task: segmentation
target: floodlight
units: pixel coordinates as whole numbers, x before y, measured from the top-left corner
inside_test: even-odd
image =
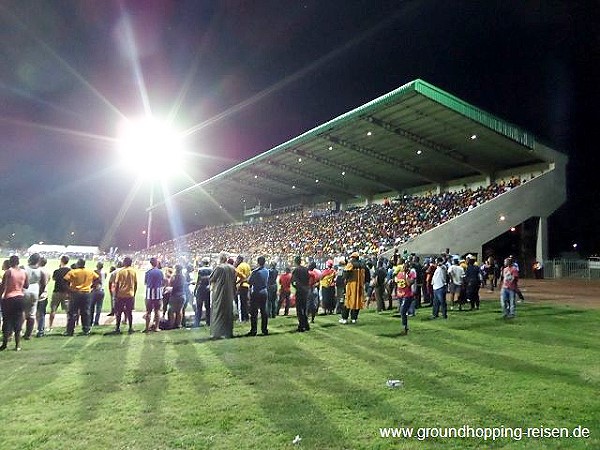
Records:
[[[162,174],[167,175],[179,169],[183,152],[182,135],[178,133],[166,122],[162,122],[152,117],[146,117],[138,120],[126,120],[121,124],[118,142],[118,149],[125,165],[139,173],[154,177]]]

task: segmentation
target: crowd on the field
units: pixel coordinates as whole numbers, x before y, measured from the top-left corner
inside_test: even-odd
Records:
[[[232,337],[234,315],[241,322],[250,321],[250,335],[257,335],[257,318],[260,311],[262,334],[268,334],[268,319],[276,317],[282,308],[285,315],[293,305],[298,315],[298,332],[307,331],[319,310],[326,314],[339,313],[341,323],[356,322],[361,309],[373,302],[379,312],[392,307],[394,301],[398,301],[404,332],[408,333],[408,318],[423,304],[432,305],[432,318],[447,317],[446,297],[461,310],[466,303],[473,309],[479,309],[479,287],[487,282],[492,290],[502,277],[502,301],[505,318],[514,316],[514,296],[518,294],[518,265],[507,259],[502,270],[492,258],[478,264],[470,256],[460,261],[447,254],[419,261],[419,256],[394,254],[389,260],[381,256],[383,252],[436,225],[451,219],[519,185],[521,180],[516,178],[507,182],[495,183],[487,187],[421,196],[410,196],[343,211],[299,211],[238,225],[205,228],[177,240],[163,243],[150,249],[151,254],[138,254],[136,259],[150,262],[151,267],[138,282],[132,258],[127,257],[106,274],[102,263],[98,263],[95,270],[86,267],[82,258],[70,267],[68,257],[61,258],[61,267],[51,274],[45,269],[45,259],[36,254],[30,255],[27,266],[21,267],[17,255],[5,261],[1,289],[3,326],[3,350],[11,336],[15,337],[16,349],[20,348],[21,327],[25,322],[24,339],[31,338],[37,318],[37,336],[42,338],[51,328],[59,305],[67,312],[68,319],[65,335],[72,336],[77,323],[81,323],[82,334],[90,334],[93,327],[98,325],[106,290],[111,299],[111,315],[115,315],[116,325],[112,333],[120,334],[122,321],[128,325],[128,332],[133,332],[132,313],[137,289],[145,289],[146,312],[144,332],[200,325],[202,320],[211,327],[211,337]],[[191,304],[195,313],[192,323],[186,323],[186,310]],[[225,247],[229,254],[220,253],[218,261],[198,256],[216,254]],[[177,253],[186,248],[187,263],[183,264]],[[54,288],[49,301],[47,286],[52,277]],[[48,306],[50,306],[49,327],[44,326]],[[291,255],[303,255],[295,257],[293,269],[287,258]],[[235,261],[229,255],[238,255]]]
[[[21,268],[17,255],[4,262],[2,282],[0,286],[3,340],[0,350],[6,349],[10,338],[15,338],[15,349],[20,350],[22,326],[24,340],[30,340],[37,322],[37,338],[51,332],[58,307],[67,312],[66,336],[73,336],[78,321],[83,335],[89,335],[99,322],[106,290],[111,300],[111,315],[115,316],[115,329],[105,334],[121,334],[121,323],[128,326],[128,333],[133,333],[133,309],[138,289],[145,289],[145,332],[205,325],[210,327],[211,338],[232,338],[234,320],[250,323],[249,337],[258,333],[258,317],[260,312],[262,335],[268,335],[268,321],[281,314],[286,315],[295,307],[299,332],[308,332],[317,314],[339,314],[341,324],[357,323],[360,311],[374,302],[377,313],[393,309],[396,301],[405,334],[409,333],[408,318],[415,315],[417,309],[428,305],[432,307],[431,319],[448,317],[447,297],[451,308],[479,310],[479,289],[487,285],[492,292],[501,281],[501,301],[504,318],[514,318],[517,295],[522,298],[518,285],[519,272],[517,263],[509,256],[502,267],[491,257],[479,265],[470,254],[461,260],[447,254],[434,258],[427,257],[421,262],[418,256],[394,254],[391,259],[362,257],[354,250],[347,259],[328,260],[322,270],[299,256],[295,258],[294,267],[279,271],[275,263],[268,264],[264,257],[259,257],[253,267],[239,255],[235,261],[222,252],[216,265],[204,257],[198,267],[177,265],[163,269],[156,258],[150,258],[150,268],[139,282],[130,257],[126,257],[118,267],[111,267],[108,274],[104,272],[102,263],[98,263],[95,270],[87,268],[83,258],[70,266],[68,257],[62,256],[60,267],[51,274],[45,269],[45,259],[38,254],[31,255],[26,266]],[[54,279],[54,290],[49,297],[47,290],[50,279]],[[193,320],[185,315],[190,305],[194,312]],[[50,309],[49,325],[46,329],[46,318],[48,305]]]

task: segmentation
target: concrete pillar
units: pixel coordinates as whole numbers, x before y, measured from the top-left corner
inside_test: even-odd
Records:
[[[539,217],[536,245],[536,260],[542,262],[548,259],[548,242],[547,217]]]

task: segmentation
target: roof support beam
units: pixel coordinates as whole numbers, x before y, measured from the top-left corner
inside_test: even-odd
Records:
[[[293,189],[297,190],[296,194],[309,194],[309,190],[302,189],[298,186],[298,182],[294,180],[288,179],[283,178],[263,170],[256,168],[249,168],[249,171],[260,178],[265,180],[279,184],[285,187],[286,191],[292,190],[292,186],[297,186]]]
[[[271,164],[282,170],[291,172],[298,176],[307,180],[311,180],[313,186],[318,184],[329,187],[333,191],[342,194],[342,198],[352,197],[357,194],[348,188],[345,183],[341,183],[326,176],[320,176],[315,178],[314,174],[309,174],[295,167],[276,162],[271,162]],[[309,188],[314,194],[314,189]],[[318,183],[315,181],[318,179]]]
[[[373,150],[330,135],[323,135],[322,137],[330,142],[348,149],[384,164],[388,164],[393,166],[400,171],[420,178],[430,183],[437,184],[441,184],[443,180],[434,178],[423,174],[415,167],[397,158],[379,153]],[[402,188],[396,188],[399,192]]]
[[[371,182],[378,185],[387,190],[392,191],[396,190],[397,188],[388,184],[383,183],[381,177],[365,171],[355,167],[347,166],[340,164],[318,155],[299,149],[295,149],[295,153],[303,157],[312,159],[323,165],[336,169],[340,172],[345,172],[370,181]],[[372,191],[367,191],[362,194],[372,194]]]
[[[451,148],[442,145],[411,132],[395,126],[389,123],[371,116],[367,116],[363,119],[381,128],[386,131],[405,138],[426,148],[433,151],[437,154],[450,160],[453,162],[469,168],[474,171],[483,174],[487,174],[489,171],[482,167],[478,167],[470,163],[465,155]]]

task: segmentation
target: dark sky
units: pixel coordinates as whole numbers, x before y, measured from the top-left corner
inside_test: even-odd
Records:
[[[103,241],[122,247],[143,245],[149,184],[142,184],[127,209],[123,205],[138,175],[119,164],[114,141],[121,116],[135,117],[144,112],[141,79],[153,114],[163,117],[175,112],[177,126],[183,130],[193,127],[198,130],[187,138],[186,172],[197,182],[268,149],[414,79],[421,78],[481,108],[533,132],[543,142],[570,155],[568,202],[550,220],[551,250],[553,254],[570,249],[575,241],[583,254],[600,253],[600,205],[593,154],[597,119],[599,38],[598,7],[591,1],[380,1],[374,0],[318,1],[82,0],[5,0],[0,3],[0,246],[6,242],[14,224],[29,224],[37,238],[48,243],[98,244]],[[190,180],[181,177],[168,182],[172,192],[190,184]],[[117,220],[120,209],[126,211],[121,221]]]

